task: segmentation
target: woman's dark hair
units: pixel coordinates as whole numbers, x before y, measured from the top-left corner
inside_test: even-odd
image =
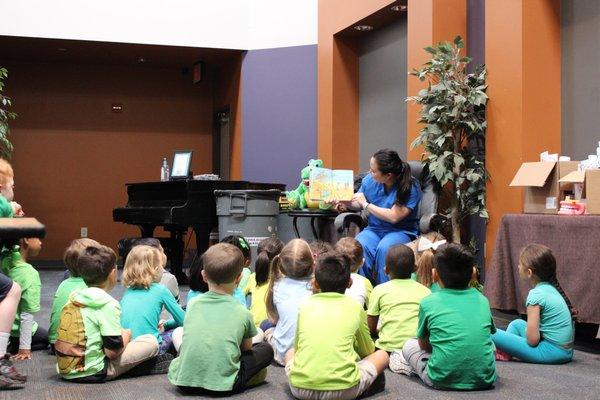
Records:
[[[255,263],[256,282],[258,286],[262,285],[268,282],[271,262],[275,256],[280,253],[284,246],[283,242],[279,239],[275,237],[271,237],[263,240],[258,244],[257,251],[257,257]]]
[[[231,235],[225,237],[220,240],[220,243],[226,243],[231,244],[237,247],[242,253],[246,261],[247,260],[251,260],[251,253],[250,246],[246,239],[242,236],[236,235]]]
[[[554,286],[561,295],[565,301],[571,314],[573,320],[576,321],[577,312],[573,307],[571,302],[559,283],[556,274],[556,260],[550,248],[540,244],[531,244],[522,249],[519,258],[519,263],[524,267],[531,270],[534,275],[542,282],[546,282]]]
[[[373,156],[380,172],[384,174],[390,173],[396,176],[396,182],[398,186],[396,204],[405,205],[408,200],[410,195],[412,182],[411,169],[407,162],[406,162],[401,159],[396,151],[389,149],[381,149],[374,154]]]

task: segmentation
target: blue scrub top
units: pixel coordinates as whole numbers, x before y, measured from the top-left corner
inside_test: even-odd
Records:
[[[411,181],[411,189],[410,194],[405,206],[411,210],[410,214],[405,218],[395,224],[380,219],[372,215],[368,216],[368,228],[379,231],[404,231],[417,237],[419,231],[417,213],[418,215],[418,206],[422,196],[421,188],[418,182],[413,178]],[[362,192],[369,203],[373,204],[379,207],[391,209],[396,201],[398,186],[394,185],[390,191],[386,193],[384,184],[375,181],[370,173],[363,178],[361,186],[358,192]]]

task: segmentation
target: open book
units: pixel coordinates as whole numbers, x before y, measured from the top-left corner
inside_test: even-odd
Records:
[[[352,199],[354,186],[353,174],[353,170],[334,170],[323,168],[314,168],[311,172],[310,177],[309,194],[310,200],[327,201],[336,200],[349,201]]]

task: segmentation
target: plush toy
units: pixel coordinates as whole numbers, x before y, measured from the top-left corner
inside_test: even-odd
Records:
[[[313,168],[323,168],[323,161],[319,159],[316,160],[310,159],[307,166],[301,170],[301,182],[298,187],[294,190],[286,192],[286,197],[290,204],[290,209],[314,209],[329,210],[332,206],[322,201],[312,201],[309,196],[310,174]]]

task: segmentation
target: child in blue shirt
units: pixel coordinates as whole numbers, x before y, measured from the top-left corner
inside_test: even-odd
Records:
[[[160,355],[170,351],[172,345],[171,334],[175,327],[182,326],[185,314],[169,290],[164,286],[157,283],[162,275],[162,256],[158,249],[143,245],[134,247],[128,255],[125,264],[121,283],[127,288],[120,303],[122,312],[121,317],[121,324],[123,328],[131,330],[132,339],[145,334],[151,334],[156,337],[160,347]],[[159,321],[163,306],[174,317],[161,326],[165,332],[159,333]]]
[[[511,322],[506,331],[499,330],[491,337],[498,349],[525,362],[545,364],[559,364],[571,361],[573,354],[574,329],[573,320],[574,311],[568,298],[560,286],[556,276],[556,261],[551,251],[548,247],[538,244],[531,244],[522,250],[519,259],[519,273],[522,279],[527,280],[532,288],[529,293],[526,300],[527,312],[527,321],[518,319]]]

